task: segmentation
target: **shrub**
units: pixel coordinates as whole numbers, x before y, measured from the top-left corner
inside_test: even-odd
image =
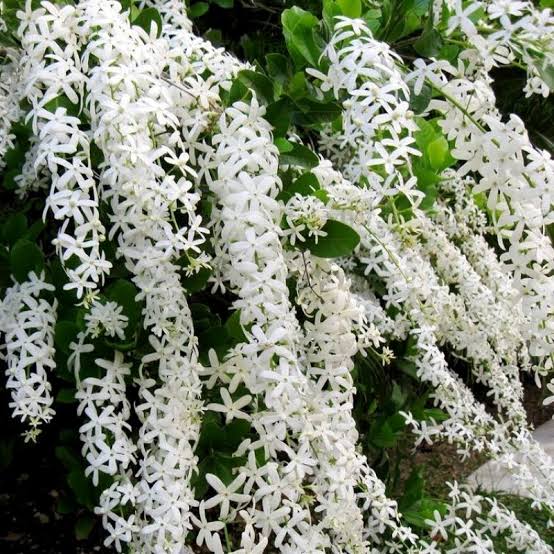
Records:
[[[507,465],[544,511],[554,508],[551,480],[537,478],[532,466],[551,476],[552,461],[532,437],[522,403],[524,374],[549,383],[554,345],[553,249],[550,239],[554,167],[548,153],[532,144],[521,118],[497,110],[490,72],[504,65],[526,70],[525,93],[547,96],[553,86],[553,15],[526,2],[481,1],[332,0],[300,6],[255,5],[256,10],[279,16],[283,33],[247,33],[238,44],[230,35],[246,8],[215,0],[215,11],[232,22],[204,34],[243,54],[245,61],[197,34],[212,21],[207,2],[185,5],[178,0],[46,2],[3,0],[0,156],[7,207],[1,234],[3,300],[0,311],[11,412],[25,425],[25,440],[36,441],[61,404],[74,402],[81,454],[63,441],[56,449],[77,500],[101,516],[108,546],[140,553],[196,551],[227,552],[494,552],[494,536],[518,551],[551,552],[537,532],[502,505],[454,482],[443,501],[428,496],[416,470],[397,499],[391,497],[395,472],[391,450],[410,438],[416,446],[442,439],[454,444],[462,458],[478,452]]]

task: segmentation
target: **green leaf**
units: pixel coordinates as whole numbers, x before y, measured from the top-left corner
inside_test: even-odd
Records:
[[[399,369],[404,373],[411,377],[415,380],[418,380],[417,372],[417,368],[416,364],[412,360],[405,358],[400,358],[395,361],[395,366]]]
[[[433,419],[437,423],[439,423],[448,420],[450,416],[440,408],[427,408],[423,410],[424,418],[426,420]]]
[[[271,78],[282,85],[291,77],[291,69],[289,59],[284,55],[277,53],[272,53],[265,56],[267,71]]]
[[[79,332],[79,328],[75,321],[66,321],[62,320],[57,322],[55,326],[54,341],[56,349],[66,354],[70,354],[69,344],[72,342],[76,342],[77,336]]]
[[[338,4],[336,0],[323,0],[323,8],[322,13],[324,21],[330,33],[332,33],[334,29],[335,22],[335,18],[342,15],[342,11]]]
[[[65,95],[61,95],[54,98],[45,104],[44,107],[47,110],[53,113],[59,108],[65,108],[67,115],[77,117],[80,112],[79,105],[74,103]]]
[[[414,0],[413,3],[413,7],[412,9],[415,14],[419,16],[422,16],[429,12],[430,7],[432,0]]]
[[[266,109],[265,119],[273,126],[274,135],[277,137],[281,137],[285,136],[292,121],[293,109],[292,101],[288,98],[282,98],[268,105]]]
[[[82,469],[73,469],[67,476],[67,481],[77,500],[80,504],[92,510],[94,508],[96,501],[96,496],[94,488],[91,481],[86,477]]]
[[[447,159],[447,155],[449,152],[449,146],[448,142],[445,137],[439,136],[427,145],[426,151],[428,156],[431,167],[436,170],[440,170],[445,167],[445,163]]]
[[[289,141],[286,139],[281,137],[277,137],[276,139],[275,137],[274,143],[277,147],[280,154],[285,154],[283,153],[291,152],[294,148],[294,144]]]
[[[292,149],[282,153],[279,158],[279,163],[282,165],[289,165],[302,167],[310,169],[318,165],[319,163],[319,159],[316,154],[306,147],[297,143],[288,143],[293,145]]]
[[[335,102],[320,102],[306,98],[295,102],[301,111],[294,114],[293,121],[298,125],[307,127],[324,123],[332,122],[340,116],[341,112],[341,107]]]
[[[229,9],[233,7],[234,5],[234,0],[209,0],[220,7],[225,9]]]
[[[312,194],[326,205],[327,204],[329,200],[329,196],[326,190],[322,189],[321,189],[314,191]]]
[[[457,45],[451,44],[446,44],[442,46],[438,55],[438,58],[443,59],[448,61],[452,64],[455,65],[457,61],[459,55],[460,49]]]
[[[308,90],[308,84],[305,73],[302,71],[300,71],[295,73],[287,84],[286,90],[288,94],[293,100],[297,101],[307,97],[310,94]]]
[[[361,16],[362,10],[361,0],[337,0],[337,3],[340,8],[343,15],[352,18],[358,18]]]
[[[199,303],[192,303],[190,306],[191,313],[196,331],[204,331],[209,329],[212,327],[217,327],[221,325],[221,321],[218,315],[213,313],[207,305]]]
[[[20,239],[15,244],[11,250],[10,255],[10,266],[11,272],[19,283],[23,283],[28,277],[29,272],[33,271],[38,274],[44,269],[44,257],[42,252],[38,246],[34,243],[25,239]]]
[[[32,241],[36,241],[39,236],[46,226],[45,222],[41,218],[32,224],[26,231],[22,238]]]
[[[398,503],[399,508],[401,512],[423,499],[424,493],[425,481],[423,477],[423,472],[421,467],[415,467],[412,471],[408,479],[405,484],[404,492]]]
[[[206,353],[211,349],[215,350],[219,358],[225,355],[230,345],[230,338],[224,326],[219,325],[217,326],[213,326],[203,331],[197,333],[200,352]]]
[[[136,297],[138,294],[138,290],[134,284],[127,280],[123,279],[119,279],[112,283],[105,291],[106,296],[109,300],[114,301],[122,307],[123,314],[129,318],[127,330],[132,334],[141,316],[142,307],[140,303],[136,301]]]
[[[90,534],[96,523],[96,519],[92,516],[87,513],[79,518],[75,524],[74,530],[75,532],[75,536],[77,540],[83,540],[89,537]]]
[[[233,469],[243,463],[244,459],[239,457],[234,457],[219,453],[213,453],[202,460],[198,467],[198,472],[193,478],[191,483],[195,490],[195,496],[197,499],[204,497],[210,487],[205,478],[208,473],[215,475],[220,478],[223,483],[228,484],[232,482],[234,477],[233,473]]]
[[[201,457],[206,456],[210,451],[215,450],[222,437],[222,430],[219,424],[220,420],[220,416],[216,413],[209,411],[207,411],[203,417],[199,435],[199,439],[196,451]]]
[[[162,19],[159,13],[156,9],[151,7],[148,7],[141,10],[137,16],[132,19],[132,24],[143,28],[149,35],[151,31],[152,25],[156,25],[156,36],[160,37],[162,29]]]
[[[277,199],[286,203],[296,194],[300,194],[303,196],[309,196],[320,189],[319,181],[313,173],[309,172],[303,174],[287,186],[285,186],[278,196]]]
[[[16,170],[19,174],[23,165],[25,161],[25,156],[27,148],[22,144],[16,143],[13,148],[10,148],[6,153],[3,160],[5,164],[7,170]]]
[[[226,105],[230,106],[236,102],[246,100],[251,94],[249,88],[242,82],[237,78],[233,82],[228,94]]]
[[[205,288],[212,273],[212,270],[209,268],[202,268],[191,276],[183,275],[181,278],[181,283],[184,289],[190,294],[202,291]]]
[[[419,55],[426,57],[434,57],[438,55],[443,45],[442,37],[436,29],[432,28],[426,30],[414,44],[414,48]]]
[[[222,33],[220,29],[210,29],[204,33],[204,38],[209,41],[215,46],[222,46],[223,44],[223,38]]]
[[[369,434],[370,440],[374,445],[380,448],[390,448],[396,445],[399,436],[391,427],[387,420],[379,424],[375,423]]]
[[[235,419],[223,427],[222,449],[231,454],[234,453],[240,444],[246,437],[249,433],[250,429],[250,423],[242,419]]]
[[[319,63],[319,58],[323,49],[323,41],[317,34],[318,20],[314,15],[296,6],[283,11],[281,18],[286,45],[297,67],[301,68],[307,65],[314,67],[318,67]]]
[[[418,528],[427,529],[428,525],[424,521],[434,519],[433,513],[436,509],[443,517],[446,512],[446,505],[443,503],[430,498],[425,497],[416,502],[402,513],[403,518],[410,524]]]
[[[409,84],[410,90],[410,103],[409,101],[410,108],[414,113],[414,114],[418,115],[425,111],[429,104],[432,96],[432,89],[428,85],[424,84],[419,94],[416,95],[413,88],[414,83],[413,82]]]
[[[2,241],[6,243],[10,246],[12,245],[26,233],[28,224],[26,216],[22,213],[15,213],[8,217],[1,228],[1,235]]]
[[[10,169],[12,170],[7,170],[3,172],[2,181],[2,187],[6,190],[11,191],[16,189],[17,187],[16,177],[21,173],[20,169]]]
[[[382,13],[380,9],[369,9],[363,14],[363,18],[371,32],[375,37],[381,26]]]
[[[436,133],[433,125],[421,117],[416,118],[416,122],[418,126],[418,131],[415,132],[414,137],[417,145],[419,149],[423,152],[425,152],[427,146],[430,142],[436,138]]]
[[[397,410],[402,408],[406,400],[407,395],[405,391],[401,388],[397,382],[393,382],[393,386],[390,398],[391,401]],[[405,424],[404,418],[400,415],[400,421],[396,420],[396,426],[400,426],[397,428],[402,428]]]
[[[192,19],[200,17],[206,13],[209,9],[209,4],[206,2],[197,2],[192,4],[188,10],[187,15]]]
[[[274,101],[274,93],[273,82],[264,75],[258,72],[250,70],[241,70],[237,76],[238,80],[248,88],[251,88],[262,103],[268,104]]]
[[[6,47],[11,47],[11,48],[20,46],[15,38],[14,34],[11,33],[6,31],[0,31],[0,45]]]
[[[64,404],[71,404],[76,402],[74,393],[74,389],[68,388],[62,388],[56,396],[56,402]]]
[[[324,258],[332,258],[350,255],[361,239],[357,232],[347,225],[341,222],[329,219],[322,229],[327,233],[325,237],[319,237],[316,245],[314,237],[309,237],[301,246],[307,249],[316,256]]]
[[[438,194],[437,184],[441,178],[433,171],[417,163],[414,163],[413,170],[418,182],[418,189],[424,192],[425,196],[419,206],[422,210],[427,211],[432,209]]]
[[[240,310],[237,310],[228,318],[224,325],[226,331],[228,335],[238,343],[245,342],[247,337],[246,336],[243,328],[240,322]]]

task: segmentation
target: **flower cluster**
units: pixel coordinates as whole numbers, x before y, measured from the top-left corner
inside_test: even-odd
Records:
[[[538,10],[531,1],[484,0],[472,1],[464,3],[460,0],[438,0],[434,5],[435,20],[440,21],[443,17],[443,5],[447,10],[446,17],[447,35],[452,36],[461,33],[468,42],[464,55],[472,62],[482,64],[488,72],[494,67],[505,65],[516,65],[527,70],[527,84],[525,88],[526,95],[540,94],[547,98],[550,91],[548,73],[554,65],[554,17],[550,10]]]
[[[286,234],[290,236],[289,241],[293,246],[297,240],[302,242],[306,240],[302,233],[303,231],[307,231],[308,238],[313,236],[317,244],[318,237],[327,235],[322,229],[327,221],[327,216],[324,203],[316,197],[312,196],[306,197],[296,193],[287,203],[285,211],[285,216],[289,229],[286,230]]]
[[[18,30],[24,54],[21,59],[23,88],[26,100],[33,106],[27,117],[31,118],[37,146],[32,163],[36,172],[43,166],[47,167],[51,178],[50,191],[45,207],[60,224],[54,243],[67,272],[70,282],[64,286],[70,290],[74,289],[79,297],[101,285],[111,266],[100,247],[106,230],[100,220],[98,192],[90,162],[91,150],[90,137],[80,128],[81,120],[69,113],[70,105],[78,112],[86,76],[78,53],[81,41],[77,9],[70,5],[59,7],[46,1],[41,8],[33,11],[28,1],[24,14],[20,12],[21,24]],[[61,97],[67,101],[58,103]]]
[[[16,283],[6,291],[4,299],[0,304],[0,330],[4,336],[7,384],[7,388],[11,393],[12,401],[10,405],[14,417],[19,417],[31,427],[26,433],[26,437],[31,440],[35,440],[41,430],[40,425],[49,421],[54,414],[50,383],[47,373],[56,367],[54,356],[54,328],[56,321],[57,300],[50,301],[45,297],[45,293],[51,293],[55,288],[44,280],[44,276],[30,273],[27,280],[21,283]]]
[[[501,259],[513,273],[515,285],[525,296],[524,307],[533,335],[529,351],[536,356],[548,356],[552,351],[551,336],[551,322],[553,292],[551,275],[554,250],[543,228],[552,222],[552,191],[549,185],[554,175],[554,165],[547,152],[539,150],[532,145],[521,120],[513,113],[507,122],[503,121],[494,104],[494,95],[490,86],[490,78],[481,67],[472,76],[462,63],[457,69],[444,62],[433,64],[420,64],[407,78],[411,80],[423,77],[444,94],[444,99],[433,99],[428,108],[439,111],[444,117],[438,122],[448,138],[454,142],[453,156],[465,163],[456,171],[460,178],[470,173],[474,176],[472,192],[487,194],[487,205],[498,240],[505,250]],[[447,79],[447,72],[453,77]]]
[[[92,482],[98,486],[99,472],[112,475],[121,470],[125,470],[133,460],[134,446],[127,436],[126,431],[131,428],[125,423],[130,414],[130,406],[126,396],[125,378],[130,372],[130,366],[124,363],[122,353],[116,352],[113,361],[101,359],[95,361],[102,374],[101,378],[93,377],[88,377],[79,382],[76,398],[79,402],[77,413],[86,417],[86,423],[81,426],[79,430],[83,446],[82,453],[88,464],[85,474],[92,474]]]
[[[45,274],[32,272],[6,289],[0,308],[12,412],[29,425],[32,440],[54,413],[48,373],[60,359],[74,375],[82,454],[93,485],[103,487],[96,509],[108,534],[105,545],[146,554],[194,552],[196,548],[216,553],[437,553],[450,538],[450,553],[493,552],[491,538],[502,533],[511,548],[543,553],[550,550],[535,532],[496,502],[453,484],[448,504],[425,522],[430,532],[423,537],[411,528],[364,455],[355,417],[357,361],[370,358],[385,373],[401,355],[404,370],[429,390],[433,417],[402,409],[399,422],[413,432],[415,447],[442,439],[454,444],[462,458],[479,451],[508,468],[537,504],[554,510],[554,486],[535,471],[554,476],[554,464],[531,435],[523,404],[522,372],[533,372],[539,384],[552,368],[554,318],[554,250],[544,229],[552,223],[554,165],[547,153],[534,148],[519,117],[504,119],[496,108],[489,70],[516,61],[529,69],[528,92],[546,93],[544,72],[551,60],[552,16],[524,2],[435,2],[433,13],[452,41],[461,33],[472,43],[460,53],[457,67],[444,60],[415,60],[410,70],[390,46],[375,39],[364,20],[338,17],[316,68],[307,68],[302,81],[316,96],[312,103],[342,108],[340,119],[309,125],[323,156],[316,157],[302,141],[309,135],[294,126],[275,141],[265,77],[195,34],[182,1],[146,0],[137,7],[110,0],[32,4],[18,13],[20,48],[10,49],[0,69],[0,164],[18,139],[15,123],[25,117],[31,134],[13,193],[40,205],[47,228]],[[1,229],[0,239],[17,277],[13,243],[35,238],[24,217]],[[460,359],[491,402],[482,402],[452,364]],[[426,88],[434,96],[418,120],[409,106]],[[433,162],[424,142],[427,131],[436,137]],[[62,323],[54,332],[59,298]],[[489,244],[494,235],[502,254]]]
[[[418,129],[409,106],[409,90],[398,68],[401,59],[384,43],[375,40],[366,25],[359,21],[339,18],[333,35],[324,53],[330,63],[327,75],[312,69],[307,71],[321,81],[320,88],[322,92],[331,90],[338,99],[343,92],[347,95],[344,104],[341,133],[336,133],[330,128],[322,133],[320,141],[322,149],[342,171],[345,177],[355,182],[360,180],[376,192],[375,204],[379,203],[383,196],[396,194],[401,191],[416,205],[421,198],[421,191],[415,190],[416,180],[409,170],[411,157],[420,154],[414,146],[413,132]],[[408,166],[408,173],[401,171],[402,166]]]
[[[14,136],[11,130],[13,123],[17,121],[21,115],[18,99],[18,87],[20,86],[19,63],[18,55],[17,51],[8,51],[7,56],[10,61],[0,66],[0,169],[3,169],[5,163],[4,156],[14,144]]]

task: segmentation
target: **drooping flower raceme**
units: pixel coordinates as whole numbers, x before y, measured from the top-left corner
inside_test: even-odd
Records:
[[[78,297],[97,288],[103,281],[111,266],[100,247],[106,231],[100,220],[98,192],[90,162],[91,148],[89,137],[81,128],[81,118],[69,113],[70,109],[78,112],[81,106],[85,78],[79,55],[79,22],[76,8],[69,5],[61,7],[45,2],[43,7],[31,12],[29,1],[26,10],[21,16],[20,35],[24,54],[21,60],[25,95],[32,107],[27,117],[32,120],[33,129],[37,138],[35,156],[32,162],[36,173],[45,165],[48,169],[51,179],[50,191],[45,208],[45,213],[51,211],[54,219],[60,222],[58,233],[54,243],[70,280],[64,288],[76,291]],[[55,107],[47,109],[53,102]],[[65,100],[58,105],[61,97]]]
[[[54,328],[56,321],[57,300],[48,300],[44,293],[52,293],[54,286],[46,282],[43,275],[38,276],[34,273],[30,273],[27,280],[21,283],[15,283],[7,290],[4,298],[0,305],[0,330],[4,336],[7,384],[7,388],[11,393],[12,400],[10,404],[14,417],[18,417],[31,427],[26,436],[33,441],[41,431],[40,426],[50,420],[54,414],[50,383],[48,377],[48,372],[56,368],[54,357]]]
[[[189,308],[176,263],[180,256],[196,257],[206,232],[194,209],[200,197],[193,192],[185,159],[178,179],[162,170],[162,159],[179,160],[179,152],[188,150],[176,132],[180,123],[170,110],[171,97],[160,75],[167,44],[131,25],[117,2],[83,2],[82,20],[86,26],[102,17],[107,24],[87,31],[92,34],[83,58],[98,60],[90,72],[88,101],[94,138],[105,157],[100,180],[102,197],[109,202],[113,213],[110,236],[117,238],[119,255],[123,258],[139,291],[138,300],[144,300],[144,326],[150,333],[151,353],[144,356],[140,393],[142,401],[136,408],[142,423],[138,444],[140,455],[136,495],[137,517],[142,531],[133,538],[136,548],[154,550],[156,545],[171,544],[174,550],[179,548],[189,528],[190,506],[195,503],[189,483],[196,464],[193,449],[199,430],[201,405],[196,345]],[[162,381],[158,384],[148,373],[152,365],[157,366],[155,374]],[[166,133],[173,137],[165,144],[156,138]],[[176,229],[175,218],[179,218],[185,223]]]
[[[547,75],[554,63],[554,18],[550,9],[540,10],[529,0],[473,0],[467,3],[460,0],[437,0],[433,4],[435,22],[445,20],[447,28],[446,33],[450,36],[462,35],[467,41],[467,46],[464,50],[464,54],[489,71],[494,67],[505,65],[518,65],[525,68],[527,73],[526,95],[540,94],[546,97],[551,93]],[[448,11],[443,16],[443,7]]]
[[[245,85],[255,69],[194,34],[182,1],[148,0],[130,9],[115,0],[83,0],[75,4],[29,4],[19,13],[21,49],[13,49],[0,67],[0,164],[23,130],[12,123],[26,116],[32,132],[14,194],[34,202],[45,195],[47,235],[53,214],[55,248],[69,281],[60,299],[62,318],[75,316],[76,336],[70,341],[67,367],[73,372],[85,472],[98,486],[108,482],[96,509],[108,534],[105,545],[148,554],[230,550],[237,554],[331,552],[440,552],[446,539],[453,540],[452,554],[493,551],[491,538],[501,531],[516,550],[549,551],[533,531],[496,503],[453,485],[448,505],[427,519],[428,535],[414,533],[362,452],[354,414],[357,361],[370,356],[384,372],[400,352],[407,373],[428,389],[440,419],[400,412],[418,445],[443,439],[455,444],[461,457],[480,451],[509,468],[538,504],[554,508],[554,490],[530,468],[553,474],[552,462],[531,436],[522,404],[521,371],[534,371],[538,379],[551,369],[552,248],[543,230],[551,221],[551,160],[531,144],[519,119],[503,120],[496,108],[487,71],[514,60],[532,66],[538,44],[549,45],[549,12],[540,13],[525,2],[447,2],[445,38],[471,38],[454,68],[449,62],[416,60],[410,71],[388,45],[375,39],[364,20],[338,18],[317,69],[305,72],[318,101],[336,100],[342,108],[340,121],[303,129],[300,116],[284,138],[275,141],[266,91]],[[13,412],[31,424],[30,439],[53,414],[48,371],[54,367],[53,339],[58,290],[34,274],[7,288],[0,310]],[[441,144],[453,143],[451,170],[434,169],[431,195],[417,169],[426,158],[418,139],[431,112]],[[357,243],[343,258],[324,259],[336,225],[348,226]],[[450,364],[459,358],[495,403],[492,414]],[[410,89],[418,96],[426,86],[435,93],[427,112],[416,120],[410,108]],[[529,69],[529,91],[545,92],[540,66]],[[334,163],[307,154],[302,138],[309,136]],[[144,7],[160,12],[144,30],[134,12]],[[306,152],[304,161],[280,154],[281,147]],[[500,260],[488,241],[494,232],[505,252]],[[9,250],[13,242],[9,225],[0,238]],[[481,209],[474,194],[488,193],[488,207]],[[47,251],[46,271],[53,274],[54,252]],[[470,17],[482,3],[486,15]],[[399,216],[396,202],[409,206]]]
[[[6,55],[10,61],[0,66],[0,169],[3,169],[5,162],[5,155],[14,144],[13,140],[14,136],[11,131],[13,123],[17,121],[21,114],[18,98],[18,89],[20,83],[18,51],[9,50]]]
[[[321,91],[332,90],[338,100],[345,94],[342,128],[338,134],[328,127],[321,135],[321,148],[342,171],[346,178],[354,182],[362,180],[374,191],[376,206],[384,196],[397,194],[402,189],[416,205],[421,198],[421,191],[414,190],[416,182],[410,170],[410,157],[420,155],[414,144],[413,132],[417,129],[409,104],[409,90],[397,66],[401,59],[385,43],[375,40],[366,25],[361,22],[354,23],[348,18],[338,19],[333,35],[324,53],[330,64],[327,74],[311,69],[307,71],[321,81]],[[407,167],[407,172],[400,171],[402,166]]]
[[[455,77],[448,79],[443,69],[432,63],[426,71],[433,73],[433,86],[445,94],[445,99],[432,99],[429,108],[442,112],[444,119],[438,121],[448,138],[454,141],[453,155],[464,163],[457,171],[460,177],[473,172],[476,176],[473,193],[487,193],[487,204],[498,239],[505,250],[501,258],[513,273],[515,285],[525,294],[524,309],[532,328],[533,336],[530,346],[531,353],[536,356],[548,356],[552,351],[551,339],[553,290],[551,275],[554,250],[543,230],[552,220],[552,191],[549,185],[554,175],[554,165],[548,153],[537,149],[531,144],[521,120],[512,114],[508,122],[503,122],[494,105],[494,96],[487,77],[482,71],[470,76],[465,74],[463,65],[456,69],[450,66],[447,71]],[[415,78],[425,69],[421,66],[407,78]]]

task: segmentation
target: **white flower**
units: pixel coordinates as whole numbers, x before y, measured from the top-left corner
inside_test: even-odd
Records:
[[[223,404],[212,403],[207,405],[206,409],[219,412],[225,414],[225,423],[228,424],[234,419],[240,419],[249,420],[250,416],[246,413],[241,411],[241,409],[249,405],[252,398],[250,395],[245,395],[234,401],[233,400],[229,392],[226,388],[222,387],[219,392],[223,401]]]
[[[12,400],[9,404],[14,417],[19,416],[21,420],[35,429],[43,423],[50,421],[54,414],[50,383],[47,371],[55,369],[54,332],[56,318],[57,300],[52,303],[41,297],[42,293],[55,291],[54,286],[46,282],[44,273],[39,276],[34,273],[30,273],[27,280],[20,284],[16,283],[6,291],[4,300],[0,302],[0,331],[4,336],[5,357],[7,368],[5,372],[7,377],[6,387],[10,392]],[[26,436],[26,440],[35,440],[40,431],[32,429]]]
[[[204,505],[205,509],[210,509],[216,506],[220,505],[220,518],[225,519],[229,514],[231,503],[239,504],[248,502],[250,499],[250,495],[237,492],[242,486],[246,478],[245,474],[239,474],[229,485],[225,485],[220,478],[215,475],[208,473],[206,479],[210,485],[216,492],[217,494],[206,501]]]
[[[433,510],[433,519],[426,519],[424,523],[432,528],[430,532],[431,536],[440,536],[445,542],[448,538],[448,529],[452,522],[449,517],[443,518],[438,510]]]
[[[87,332],[91,337],[95,338],[104,333],[110,337],[116,336],[122,340],[125,338],[125,331],[128,322],[128,318],[120,312],[124,309],[115,302],[110,302],[102,303],[94,299],[89,313],[85,314],[85,320],[87,323]]]
[[[548,405],[554,402],[554,380],[553,380],[546,384],[547,389],[552,393],[552,395],[547,397],[543,400],[543,405]]]
[[[201,547],[204,541],[209,548],[212,543],[214,535],[225,527],[225,523],[221,521],[215,521],[211,522],[206,519],[205,510],[205,502],[201,500],[199,507],[200,518],[196,518],[193,514],[191,517],[192,522],[197,527],[198,531],[196,542],[196,544]]]

